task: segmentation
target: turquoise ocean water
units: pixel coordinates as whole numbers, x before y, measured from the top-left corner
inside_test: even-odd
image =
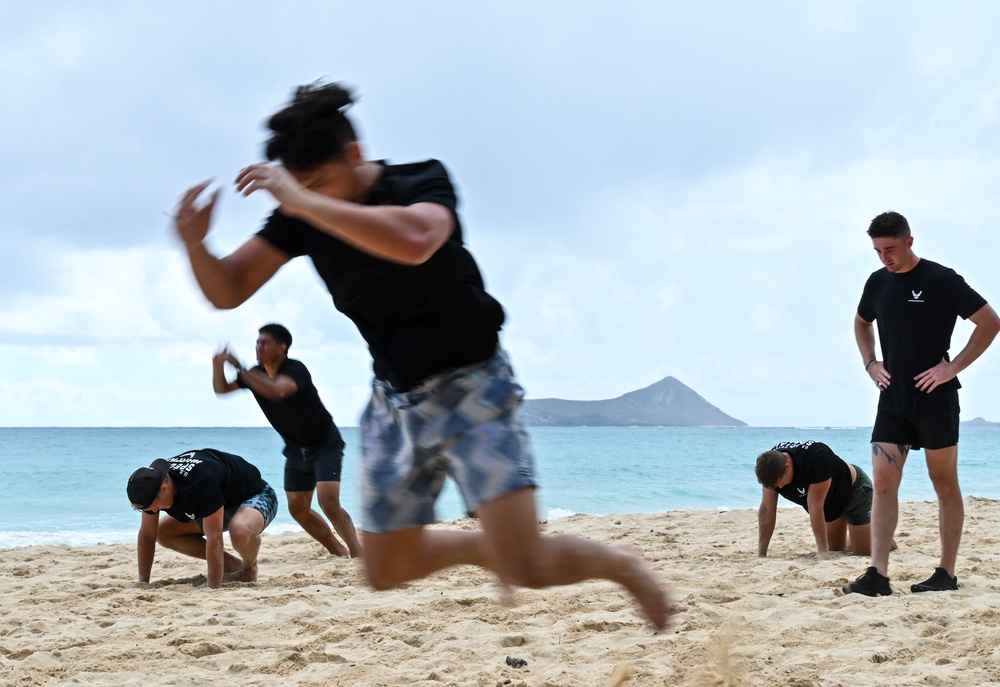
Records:
[[[552,519],[573,514],[654,513],[680,509],[725,509],[756,508],[761,494],[752,471],[755,455],[781,441],[819,440],[828,444],[844,459],[870,469],[869,428],[692,428],[668,427],[592,428],[531,428],[539,483],[540,516]],[[0,548],[39,544],[84,544],[133,542],[140,516],[131,510],[124,491],[128,474],[155,458],[171,456],[193,448],[213,447],[239,454],[256,464],[279,492],[282,510],[268,531],[293,531],[299,529],[284,509],[281,440],[271,428],[0,428]],[[960,474],[964,494],[1000,499],[1000,463],[995,456],[1000,430],[987,427],[963,427],[960,443]],[[343,428],[346,448],[342,502],[359,523],[357,475],[360,458],[357,428]],[[903,501],[934,500],[921,451],[910,456],[900,493]],[[439,519],[462,518],[465,514],[460,498],[450,483],[437,503]]]

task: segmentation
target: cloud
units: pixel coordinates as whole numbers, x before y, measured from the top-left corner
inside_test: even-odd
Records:
[[[992,3],[812,6],[778,1],[760,5],[512,3],[500,6],[441,1],[418,5],[339,5],[310,0],[289,8],[255,1],[149,6],[109,1],[97,12],[66,2],[16,6],[0,29],[0,95],[6,103],[0,135],[4,221],[0,227],[0,349],[9,355],[0,409],[7,424],[260,424],[251,399],[217,401],[209,386],[210,353],[227,340],[247,359],[259,325],[270,320],[286,323],[334,414],[353,424],[364,403],[370,368],[364,341],[337,310],[306,260],[294,260],[239,310],[216,312],[203,299],[169,227],[169,214],[184,188],[211,177],[223,192],[209,244],[217,254],[229,253],[255,232],[272,205],[266,197],[238,198],[230,188],[237,169],[259,158],[265,118],[288,98],[293,86],[326,76],[356,85],[362,98],[353,110],[370,154],[399,162],[438,156],[455,176],[468,243],[509,317],[503,338],[530,396],[611,398],[672,374],[728,413],[754,424],[860,424],[870,421],[871,389],[859,366],[850,323],[865,277],[878,266],[863,232],[872,215],[893,207],[911,219],[918,254],[953,266],[989,299],[999,292],[995,277],[1000,51],[990,31],[1000,12]],[[966,412],[1000,419],[1000,404],[989,393],[997,368],[990,351],[964,375]],[[969,335],[960,325],[955,347]]]

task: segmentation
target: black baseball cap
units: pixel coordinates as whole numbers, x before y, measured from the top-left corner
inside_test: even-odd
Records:
[[[130,476],[127,486],[127,495],[133,507],[137,510],[146,510],[156,499],[162,484],[168,474],[169,462],[163,459],[157,459],[148,467],[139,468]]]

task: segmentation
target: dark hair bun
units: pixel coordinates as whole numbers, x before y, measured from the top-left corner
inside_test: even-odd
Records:
[[[330,160],[342,157],[345,145],[357,139],[355,130],[345,112],[355,101],[350,89],[339,83],[315,83],[297,87],[292,101],[284,108],[269,119],[268,126],[273,133],[265,146],[265,154],[269,160],[279,159],[289,169],[307,170]]]
[[[314,124],[341,118],[354,101],[351,91],[346,87],[338,83],[323,84],[317,83],[300,86],[296,89],[292,102],[284,109],[272,116],[268,123],[269,128],[278,134],[303,128],[308,124]]]

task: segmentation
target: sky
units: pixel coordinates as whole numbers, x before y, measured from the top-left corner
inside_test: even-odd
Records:
[[[891,208],[910,219],[916,254],[953,267],[990,302],[1000,302],[997,267],[1000,166],[1000,5],[990,2],[597,2],[337,1],[172,3],[55,1],[7,6],[0,30],[0,238],[0,426],[259,426],[266,422],[248,393],[217,399],[211,388],[211,355],[226,341],[249,363],[259,325],[279,321],[294,333],[291,355],[305,362],[339,425],[356,426],[369,393],[371,359],[352,323],[336,311],[307,259],[293,260],[241,308],[217,312],[201,296],[168,218],[183,189],[208,178],[223,192],[208,245],[218,255],[234,250],[257,230],[275,203],[263,194],[241,199],[231,183],[241,166],[260,160],[266,118],[288,101],[295,86],[321,79],[349,83],[361,98],[351,112],[369,158],[402,162],[440,158],[456,183],[466,241],[508,318],[501,336],[529,398],[607,399],[675,377],[725,412],[754,426],[863,426],[871,423],[878,398],[853,339],[853,319],[864,282],[880,265],[865,232],[872,217]],[[1000,420],[1000,343],[961,375],[963,417]],[[972,326],[960,320],[953,338],[953,355],[967,342]]]

